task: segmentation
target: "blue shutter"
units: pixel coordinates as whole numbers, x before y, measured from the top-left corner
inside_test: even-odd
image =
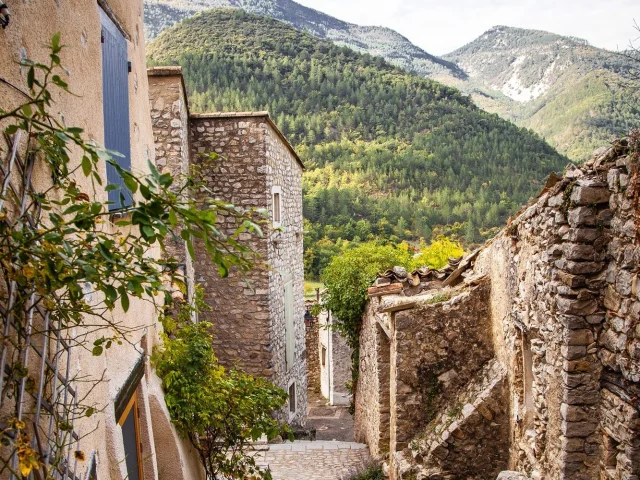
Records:
[[[102,29],[103,102],[104,130],[105,147],[109,150],[119,152],[122,156],[114,156],[114,160],[125,170],[131,170],[130,128],[129,109],[128,68],[127,42],[125,38],[108,16],[100,9]],[[114,202],[109,206],[110,210],[117,210],[132,205],[132,197],[121,178],[112,166],[107,163],[107,183],[121,187],[108,193],[109,202]],[[124,204],[120,197],[124,195]]]

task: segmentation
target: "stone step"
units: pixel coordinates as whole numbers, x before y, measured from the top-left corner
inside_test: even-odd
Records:
[[[485,465],[487,478],[495,478],[496,474],[507,465],[501,466],[503,453],[508,450],[508,408],[506,368],[495,359],[491,359],[485,365],[459,394],[457,398],[452,399],[427,426],[423,434],[410,443],[409,449],[394,455],[395,468],[399,478],[407,478],[411,474],[419,473],[421,478],[441,478],[441,475],[459,475],[464,478],[466,466],[476,464],[475,458]],[[473,473],[484,479],[476,466]]]

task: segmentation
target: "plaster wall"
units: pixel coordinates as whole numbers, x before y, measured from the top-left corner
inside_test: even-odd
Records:
[[[66,125],[83,128],[85,137],[101,144],[104,140],[104,129],[102,99],[102,69],[100,7],[104,8],[126,37],[131,70],[129,77],[129,93],[131,136],[131,163],[133,172],[144,174],[148,171],[147,162],[154,159],[154,146],[148,96],[143,29],[143,6],[141,0],[82,1],[78,0],[49,0],[40,2],[11,2],[11,24],[0,33],[0,77],[17,88],[0,83],[1,108],[10,109],[24,100],[16,88],[26,90],[26,70],[17,65],[18,61],[27,59],[47,63],[49,51],[46,47],[55,32],[60,32],[63,49],[60,55],[62,64],[70,73],[62,76],[75,96],[53,89],[53,112],[63,117]],[[70,365],[70,376],[84,378],[76,387],[80,397],[87,395],[85,402],[99,409],[92,417],[76,419],[75,429],[82,439],[80,446],[87,460],[78,464],[78,475],[83,479],[91,461],[96,460],[98,478],[124,479],[126,475],[121,430],[115,417],[114,400],[123,387],[138,360],[143,356],[148,363],[147,355],[158,341],[157,313],[151,301],[132,299],[127,314],[118,305],[110,315],[110,320],[131,331],[122,345],[115,344],[98,358],[81,348],[74,348]],[[139,387],[142,440],[147,446],[144,462],[145,478],[158,478],[157,455],[153,443],[154,434],[147,394],[146,377]],[[107,202],[107,193],[99,187],[95,191],[83,174],[78,174],[77,183],[90,197]],[[47,172],[37,170],[34,174],[35,189],[47,188],[50,180]],[[98,335],[75,329],[68,332],[72,338],[85,340],[90,346]],[[91,391],[89,380],[103,377],[102,381]],[[198,468],[190,470],[190,478],[201,478]],[[95,294],[86,296],[90,304],[100,301]],[[108,221],[104,227],[113,231],[118,227]],[[159,255],[159,251],[150,251],[147,255]],[[79,163],[80,158],[76,156],[72,160]],[[101,177],[107,178],[104,170]]]

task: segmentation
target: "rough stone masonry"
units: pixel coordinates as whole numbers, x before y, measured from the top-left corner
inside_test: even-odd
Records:
[[[370,291],[370,302],[362,322],[360,377],[356,397],[356,439],[369,443],[372,453],[388,460],[390,478],[440,479],[445,478],[483,479],[519,475],[535,479],[640,479],[640,329],[638,213],[638,138],[619,141],[579,168],[570,166],[562,178],[552,176],[538,198],[508,223],[506,229],[479,251],[439,272],[415,271],[383,276]]]
[[[168,246],[169,254],[185,261],[187,278],[203,287],[205,300],[212,310],[200,313],[200,318],[213,324],[214,348],[219,359],[226,367],[238,367],[247,373],[269,379],[291,395],[290,403],[279,413],[280,418],[294,425],[305,425],[307,394],[302,247],[302,176],[303,166],[295,152],[266,112],[189,114],[180,67],[157,67],[149,70],[152,114],[158,169],[175,173],[186,173],[193,165],[205,187],[193,194],[197,201],[205,202],[212,198],[225,201],[239,207],[262,209],[270,214],[263,238],[242,232],[239,239],[261,256],[261,263],[245,274],[233,270],[227,278],[222,278],[209,260],[203,245],[195,244],[195,260],[192,265],[181,241]],[[221,232],[231,234],[238,227],[230,216],[221,215],[218,221]],[[278,193],[278,211],[276,215],[274,192]],[[217,154],[217,160],[209,161],[210,154]]]

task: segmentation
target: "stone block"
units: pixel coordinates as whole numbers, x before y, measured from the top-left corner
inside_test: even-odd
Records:
[[[598,262],[581,262],[563,259],[560,259],[555,262],[556,267],[567,272],[571,274],[578,275],[593,274],[598,273],[605,267],[604,263]]]
[[[576,208],[575,208],[568,211],[568,222],[572,227],[583,226],[583,225],[590,226],[596,225],[596,220],[597,218],[595,209],[593,207],[581,206]]]
[[[583,329],[579,330],[569,330],[565,331],[565,342],[570,346],[585,346],[591,344],[594,340],[592,331],[589,329]]]
[[[609,285],[605,291],[604,302],[604,306],[608,309],[615,312],[619,310],[622,300],[620,296],[612,285]]]
[[[570,260],[594,260],[596,256],[596,253],[593,245],[586,244],[572,243],[564,243],[562,246],[562,250],[565,257]]]
[[[597,422],[585,421],[575,422],[563,421],[561,430],[564,436],[568,438],[585,438],[592,434],[596,431],[597,426]]]
[[[569,315],[589,315],[596,312],[598,309],[598,303],[593,299],[583,300],[558,296],[556,299],[556,305],[560,311]]]
[[[576,205],[591,205],[603,203],[608,203],[610,194],[609,190],[604,186],[575,186],[571,193],[570,200]]]

